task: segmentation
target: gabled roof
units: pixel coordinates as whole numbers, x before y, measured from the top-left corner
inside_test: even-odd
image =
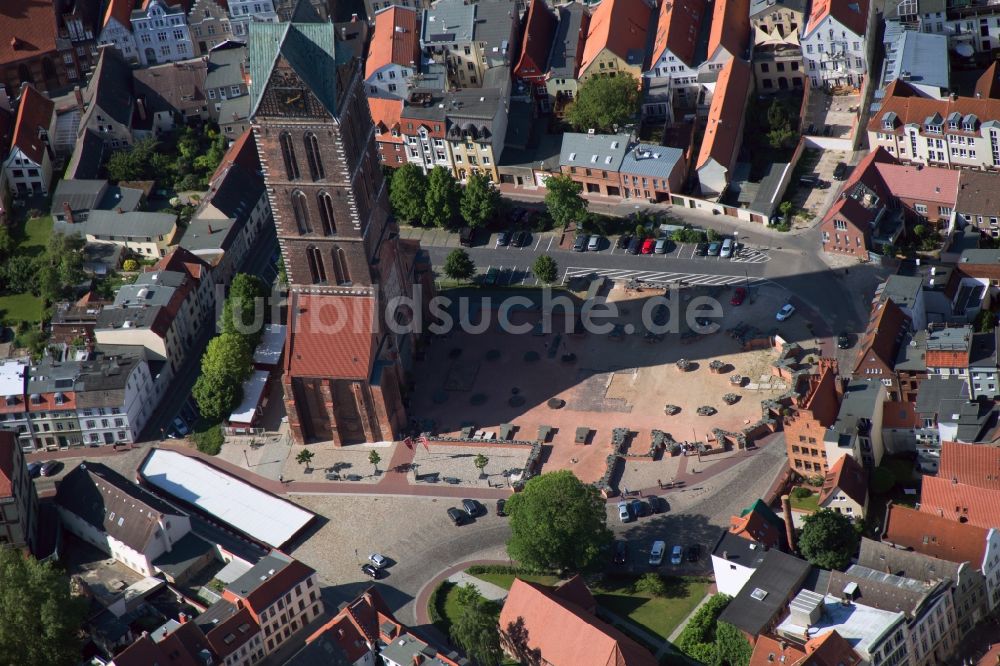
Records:
[[[130,126],[133,112],[132,77],[131,69],[118,50],[111,46],[105,46],[100,49],[98,63],[88,83],[85,96],[88,105],[81,121],[81,128],[86,127],[91,116],[98,111],[123,125]]]
[[[744,509],[739,516],[731,516],[730,521],[730,527],[729,532],[748,540],[764,544],[767,548],[783,548],[785,544],[785,522],[773,512],[762,499],[758,499],[750,506]]]
[[[862,659],[853,648],[851,643],[834,630],[820,636],[809,639],[806,644],[806,657],[799,662],[795,662],[792,666],[855,666],[861,663]]]
[[[784,640],[780,641],[767,635],[760,635],[756,641],[748,666],[797,666],[805,656],[805,652],[795,644]]]
[[[288,662],[288,666],[313,666],[318,663],[334,666],[348,666],[357,663],[372,651],[367,647],[380,641],[387,642],[399,636],[405,629],[395,618],[375,587],[369,587],[359,596],[342,607],[334,617],[306,638],[306,647]]]
[[[937,558],[957,563],[969,562],[977,569],[982,566],[986,551],[989,529],[968,523],[964,523],[908,507],[892,504],[888,506],[882,540]]]
[[[602,51],[607,49],[630,64],[642,67],[644,58],[647,32],[652,9],[642,0],[603,0],[593,12],[580,63],[580,71],[584,72]]]
[[[719,617],[720,621],[728,622],[750,635],[756,637],[785,609],[789,600],[802,589],[804,581],[812,570],[812,565],[806,561],[775,549],[769,549],[765,554],[760,564]]]
[[[810,15],[806,30],[804,31],[803,36],[808,35],[828,17],[831,17],[859,36],[864,35],[867,27],[869,8],[869,0],[815,0]]]
[[[864,336],[859,345],[859,350],[853,374],[859,374],[863,364],[875,357],[887,366],[892,368],[909,324],[909,319],[903,311],[891,299],[881,301],[876,304]]]
[[[182,247],[175,246],[170,252],[158,261],[154,268],[155,271],[170,271],[186,273],[190,277],[197,280],[207,275],[207,271],[210,267],[204,260]]]
[[[925,476],[922,482],[920,512],[987,528],[1000,525],[1000,490],[985,489],[961,483],[956,483],[949,479],[937,476]]]
[[[713,13],[707,53],[708,57],[712,58],[720,48],[737,58],[742,58],[747,53],[750,42],[750,34],[751,28],[749,15],[750,7],[750,0],[716,0]]]
[[[295,559],[276,550],[272,550],[269,554],[259,561],[250,570],[225,587],[226,596],[244,600],[254,613],[259,614],[273,604],[300,583],[316,573],[312,568]]]
[[[102,24],[102,28],[107,26],[109,22],[113,19],[125,28],[131,31],[131,13],[134,6],[134,0],[110,0],[103,18]]]
[[[959,580],[961,563],[939,558],[915,551],[899,548],[891,543],[876,541],[867,537],[862,537],[857,562],[862,566],[929,583],[944,579],[948,579],[957,584]]]
[[[372,298],[363,296],[316,296],[294,293],[290,307],[292,312],[285,357],[286,371],[293,376],[310,377],[368,379],[374,358],[373,347],[374,343],[373,328],[376,304]]]
[[[938,115],[943,119],[957,113],[963,117],[974,116],[976,136],[981,130],[982,124],[991,121],[1000,121],[1000,99],[967,97],[947,98],[942,100],[922,97],[915,94],[910,86],[897,80],[891,91],[888,87],[879,111],[871,115],[867,129],[871,132],[885,132],[884,122],[887,117],[892,120],[891,130],[896,131],[909,124],[915,124],[922,128],[926,121]],[[960,124],[958,131],[945,128],[950,133],[963,131]]]
[[[579,68],[579,59],[582,55],[582,50],[583,39],[589,30],[590,15],[585,5],[581,2],[571,2],[557,7],[559,18],[547,67],[549,76],[556,78],[576,78]]]
[[[174,631],[167,633],[169,629],[162,629],[166,635],[156,640],[149,634],[143,635],[113,658],[116,666],[148,666],[152,664],[175,666],[205,666],[204,655],[211,656],[210,646],[204,634],[195,622],[189,621],[178,625]]]
[[[52,0],[18,0],[0,2],[0,65],[12,64],[23,60],[30,59],[49,53],[55,56],[57,35],[56,17]]]
[[[666,50],[682,61],[689,67],[694,67],[701,63],[694,62],[702,24],[707,18],[708,4],[706,0],[677,0],[660,2],[657,24],[657,30],[653,47],[651,67],[655,66]]]
[[[391,133],[393,129],[400,130],[400,119],[404,106],[402,100],[369,97],[368,102],[373,124],[383,134],[377,137],[377,141],[391,143],[404,143],[405,139],[399,131],[400,136],[395,136]]]
[[[46,97],[29,84],[23,87],[15,123],[12,147],[18,149],[36,164],[42,164],[46,150],[46,144],[40,132],[48,132],[51,122],[55,103]]]
[[[381,68],[390,64],[416,68],[419,64],[419,31],[416,9],[393,5],[376,13],[374,31],[369,47],[365,67],[365,75],[366,79],[372,76]]]
[[[915,199],[919,201],[940,202],[949,207],[954,207],[958,194],[960,175],[963,170],[927,166],[919,168],[914,165],[895,164],[886,162],[879,162],[875,164],[877,171],[894,196],[903,199]]]
[[[539,69],[538,74],[542,74],[546,66],[549,53],[557,27],[557,21],[556,16],[545,0],[531,0],[526,19],[522,39],[522,46],[520,56],[514,68],[515,76],[519,73],[521,67],[527,67],[529,62]]]
[[[1000,98],[1000,66],[994,60],[978,79],[975,86],[974,97],[979,98],[993,99]]]
[[[14,449],[18,445],[16,437],[12,431],[4,430],[0,430],[0,498],[10,497],[13,493],[13,469]]]
[[[208,65],[203,57],[190,60],[170,63],[135,70],[133,74],[134,90],[137,97],[145,99],[146,110],[151,115],[157,112],[185,113],[190,109],[205,106],[207,102],[207,95],[205,87]]]
[[[696,166],[699,170],[713,159],[720,165],[728,169],[732,167],[740,148],[740,134],[741,120],[744,116],[749,87],[752,79],[750,64],[734,57],[724,65],[723,69],[719,72],[709,111],[707,124]]]
[[[582,664],[597,666],[652,666],[657,663],[651,653],[617,629],[603,622],[574,603],[564,599],[552,588],[515,579],[501,611],[500,620],[501,641],[511,641],[509,637],[517,632],[527,636],[523,641],[528,649],[537,650],[544,662],[553,666],[578,666]]]
[[[826,474],[819,499],[819,505],[824,506],[829,498],[836,493],[838,489],[858,504],[864,506],[867,499],[867,474],[863,467],[849,454],[844,454]]]
[[[1000,491],[1000,448],[986,444],[967,444],[947,441],[942,443],[941,454],[937,476],[972,486]]]

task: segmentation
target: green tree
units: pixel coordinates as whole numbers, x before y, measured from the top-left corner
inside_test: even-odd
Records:
[[[482,454],[477,454],[473,461],[475,466],[479,471],[481,478],[484,474],[484,470],[489,463],[489,458]]]
[[[731,624],[723,621],[718,623],[715,629],[715,648],[716,652],[714,666],[748,666],[754,650],[741,631]]]
[[[558,276],[558,266],[556,261],[549,255],[540,255],[533,263],[532,268],[532,272],[540,282],[547,284],[551,284],[555,282]]]
[[[205,454],[214,456],[220,453],[224,440],[224,436],[220,423],[213,423],[206,426],[202,424],[199,425],[200,429],[196,428],[192,436],[197,450]]]
[[[779,149],[787,147],[794,143],[797,135],[788,123],[771,129],[767,132],[768,142],[772,148]]]
[[[378,474],[378,466],[381,461],[381,456],[377,451],[373,450],[369,453],[368,461],[372,464],[374,468],[375,474]]]
[[[158,144],[156,140],[151,138],[146,138],[134,143],[131,149],[118,150],[111,154],[106,165],[108,178],[115,181],[142,180],[152,175],[150,167],[158,150]]]
[[[265,295],[265,288],[263,282],[256,276],[243,273],[239,273],[234,277],[230,286],[229,294],[224,304],[221,325],[221,332],[246,336],[249,348],[255,347],[262,331],[263,319],[263,302],[258,303],[258,299],[263,299]]]
[[[211,422],[218,422],[226,418],[239,403],[242,397],[242,383],[252,373],[252,349],[245,338],[237,334],[224,333],[215,337],[209,343],[201,360],[201,373],[196,381],[192,392],[198,404],[200,413]]]
[[[974,324],[976,331],[982,333],[990,332],[996,327],[997,321],[997,315],[989,310],[980,310],[975,319]]]
[[[775,99],[768,108],[767,113],[767,124],[771,128],[779,127],[790,123],[790,118],[784,105],[779,100]]]
[[[548,211],[556,225],[565,229],[570,222],[581,220],[586,212],[589,203],[581,197],[582,188],[581,184],[572,180],[569,176],[561,175],[554,175],[545,180],[546,191],[545,202]]]
[[[80,628],[84,622],[87,606],[83,598],[71,596],[70,580],[49,563],[41,563],[13,548],[0,547],[0,655],[0,662],[25,666],[56,666],[74,664],[80,660],[82,644]]]
[[[309,470],[310,465],[315,456],[314,452],[308,449],[304,449],[299,451],[296,457],[296,462],[300,464],[304,465],[305,469]]]
[[[452,640],[470,657],[481,666],[498,666],[502,663],[503,654],[500,644],[498,621],[499,611],[497,605],[486,600],[477,594],[464,607],[461,614],[452,626],[450,631]]]
[[[461,214],[469,227],[476,228],[484,226],[496,213],[501,199],[499,190],[494,187],[489,179],[483,173],[474,173],[468,179],[461,196],[460,209]]]
[[[525,485],[523,491],[515,494],[507,501],[506,510],[510,517],[511,535],[507,544],[508,555],[527,568],[580,571],[587,569],[599,563],[602,550],[611,543],[612,535],[606,524],[605,502],[594,486],[582,483],[569,469],[547,473],[530,479]]]
[[[139,267],[139,263],[134,259],[128,259],[123,262],[122,267],[124,271],[129,272],[134,272],[138,271]]]
[[[718,623],[718,618],[731,600],[730,596],[723,594],[714,595],[694,613],[688,623],[679,635],[675,643],[676,647],[690,657],[705,664],[715,664],[718,652],[716,645],[716,631]]]
[[[467,252],[462,249],[455,249],[447,255],[443,268],[445,275],[454,280],[462,281],[471,279],[475,274],[475,265]]]
[[[192,393],[197,403],[201,415],[210,422],[217,424],[230,415],[232,411],[240,402],[242,398],[242,387],[240,383],[235,383],[225,376],[221,377],[214,375],[202,374],[197,379],[192,389]]]
[[[10,255],[15,248],[16,244],[7,225],[0,225],[0,260],[5,259],[10,256]]]
[[[423,221],[428,224],[440,227],[448,227],[457,215],[459,202],[461,194],[458,184],[450,170],[439,166],[431,170],[427,180]]]
[[[8,293],[37,293],[38,275],[35,259],[26,255],[13,255],[0,265],[0,272],[3,276],[2,287]]]
[[[651,572],[641,576],[635,584],[635,588],[637,592],[648,594],[655,597],[665,597],[667,592],[667,587],[665,582],[659,574]]]
[[[794,204],[790,201],[783,201],[779,206],[778,210],[781,214],[786,222],[790,222],[792,213],[794,209]]]
[[[822,509],[803,518],[803,526],[798,541],[798,548],[803,557],[816,566],[826,569],[841,569],[847,566],[851,558],[857,552],[859,541],[859,534],[853,523],[847,516],[828,509]]]
[[[570,104],[567,110],[567,119],[577,131],[584,132],[591,129],[601,133],[615,131],[615,127],[634,121],[639,109],[639,83],[633,76],[620,74],[613,77],[596,76],[588,79],[579,87],[575,101]]]
[[[389,199],[396,217],[407,222],[418,222],[422,220],[424,212],[427,189],[427,178],[419,166],[412,163],[407,163],[396,169],[391,178],[389,190]]]

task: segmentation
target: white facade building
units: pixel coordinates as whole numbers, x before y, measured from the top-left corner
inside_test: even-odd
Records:
[[[158,403],[154,381],[147,362],[137,357],[103,358],[95,367],[81,375],[82,391],[78,390],[76,396],[76,405],[83,442],[89,446],[133,443],[137,441],[142,430]]]
[[[146,66],[186,59],[194,57],[194,49],[183,5],[170,5],[164,0],[149,0],[145,8],[133,11],[131,17],[132,30],[140,64]]]
[[[278,17],[273,0],[229,0],[228,4],[230,13],[232,30],[235,38],[245,42],[249,37],[249,25],[250,21],[278,22]]]
[[[823,0],[815,3],[807,26],[801,37],[802,55],[806,74],[810,79],[813,86],[835,87],[846,86],[860,87],[868,72],[866,32],[869,24],[869,3],[865,0]]]
[[[106,14],[105,22],[98,36],[97,42],[99,46],[110,45],[115,47],[127,61],[134,62],[138,61],[138,55],[135,38],[131,30],[130,19],[131,10],[128,6],[128,0],[112,0]],[[119,9],[119,4],[124,9]]]

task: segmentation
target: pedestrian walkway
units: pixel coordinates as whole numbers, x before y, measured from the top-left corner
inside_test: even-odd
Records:
[[[508,596],[508,590],[489,582],[483,580],[469,574],[464,570],[452,574],[446,579],[450,582],[460,586],[467,584],[474,586],[483,597],[489,600],[502,602]]]
[[[717,593],[717,588],[714,582],[704,597],[692,611],[683,619],[669,636],[668,641],[672,643],[676,640],[695,614],[713,595]],[[661,647],[661,653],[657,653],[657,658],[661,657],[662,649]]]
[[[637,637],[651,647],[656,649],[656,658],[658,659],[668,645],[661,637],[650,633],[636,624],[613,613],[602,606],[598,606],[597,612],[598,616],[617,628],[624,629],[625,633]]]

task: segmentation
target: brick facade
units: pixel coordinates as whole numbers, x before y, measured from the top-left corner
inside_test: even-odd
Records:
[[[784,417],[783,425],[790,469],[803,476],[825,475],[828,469],[824,443],[824,436],[828,427],[836,421],[843,390],[840,380],[837,375],[837,363],[830,359],[821,359],[819,374],[810,377],[809,389],[803,398],[792,407],[792,414]]]

